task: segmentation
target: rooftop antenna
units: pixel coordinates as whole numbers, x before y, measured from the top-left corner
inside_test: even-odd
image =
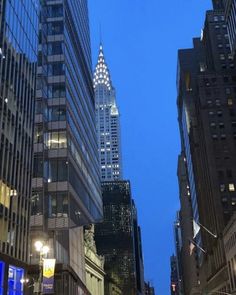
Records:
[[[99,33],[100,43],[100,47],[102,44],[102,26],[100,21],[99,28]]]

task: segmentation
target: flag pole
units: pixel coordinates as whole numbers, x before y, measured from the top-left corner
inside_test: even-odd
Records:
[[[189,241],[192,243],[194,244],[192,245],[194,245],[198,248],[204,253],[206,254],[206,251],[195,242],[194,241],[190,239]]]
[[[211,231],[204,226],[199,222],[198,221],[199,226],[200,226],[212,236],[215,238],[217,238],[217,235],[212,233]]]

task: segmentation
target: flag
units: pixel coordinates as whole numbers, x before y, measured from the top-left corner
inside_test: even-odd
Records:
[[[193,221],[193,230],[194,236],[193,234],[193,239],[195,239],[198,234],[200,230],[200,227],[198,223],[194,220]]]
[[[44,259],[43,262],[43,294],[54,294],[54,282],[55,266],[56,260],[54,259]]]
[[[191,257],[195,248],[195,244],[194,246],[193,242],[190,241],[190,245],[189,247],[190,253],[190,255]]]

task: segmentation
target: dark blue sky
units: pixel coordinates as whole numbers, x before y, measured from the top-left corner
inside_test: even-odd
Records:
[[[176,81],[177,49],[192,46],[192,37],[200,36],[206,10],[211,8],[211,0],[89,0],[93,61],[96,62],[99,42],[99,22],[102,27],[102,34],[105,56],[110,69],[112,80],[117,92],[117,99],[121,115],[123,162],[125,178],[131,180],[133,195],[138,208],[139,222],[142,228],[142,235],[145,266],[145,276],[147,280],[151,280],[155,286],[157,295],[170,295],[169,286],[170,276],[169,257],[174,250],[173,233],[172,225],[179,206],[177,176],[176,178],[177,157],[180,150],[176,105]]]

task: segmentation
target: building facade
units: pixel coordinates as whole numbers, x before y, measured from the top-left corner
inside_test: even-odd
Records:
[[[174,228],[174,236],[175,248],[175,252],[177,267],[177,278],[178,284],[177,288],[178,292],[179,295],[183,294],[183,288],[182,269],[182,246],[183,248],[182,241],[181,227],[180,220],[180,212],[178,211],[176,215],[176,219],[174,223],[173,230]]]
[[[135,249],[133,206],[130,185],[129,181],[116,181],[112,182],[102,182],[102,191],[104,211],[104,221],[101,223],[96,225],[95,232],[95,238],[98,254],[104,256],[105,260],[105,265],[104,269],[109,279],[116,280],[115,282],[121,290],[123,295],[134,295],[138,294]],[[111,295],[107,291],[109,290],[110,280],[105,279],[105,295]]]
[[[180,50],[178,56],[178,72],[177,76],[179,121],[181,137],[182,148],[186,162],[187,174],[193,219],[207,228],[211,234],[202,228],[196,238],[196,242],[204,251],[197,247],[197,264],[199,276],[199,287],[204,292],[227,292],[229,285],[222,235],[224,228],[235,210],[235,193],[236,175],[235,166],[236,162],[235,145],[235,72],[235,63],[231,54],[224,14],[221,5],[215,2],[214,10],[207,12],[203,33],[201,39],[194,39],[194,45],[193,49]]]
[[[56,258],[56,269],[55,294],[77,294],[78,291],[86,294],[85,282],[86,280],[84,248],[83,225],[98,222],[102,217],[102,203],[100,191],[98,152],[95,122],[95,104],[93,88],[89,26],[87,1],[65,0],[54,1],[44,0],[42,4],[40,26],[40,45],[38,57],[38,76],[37,81],[34,150],[34,165],[32,205],[30,224],[31,228],[31,270],[32,276],[37,269],[38,257],[34,249],[34,241],[41,240],[50,247],[49,257]]]
[[[97,251],[95,242],[94,237],[94,227],[95,226],[91,225],[85,229],[84,242],[85,240],[85,259],[86,281],[86,286],[89,291],[92,295],[104,295],[104,278],[105,274],[104,269],[104,258],[101,256],[97,255]]]
[[[224,0],[225,8],[225,14],[228,31],[230,43],[232,53],[235,55],[236,45],[236,4],[235,0]]]
[[[236,214],[235,212],[230,221],[225,229],[223,233],[224,245],[224,246],[226,257],[228,271],[230,286],[230,294],[236,294]]]
[[[121,147],[120,124],[120,119],[119,110],[117,106],[116,99],[116,95],[115,88],[113,87],[108,67],[105,61],[105,59],[102,45],[100,45],[98,60],[94,74],[94,81],[93,79],[95,93],[96,113],[96,124],[99,148],[99,156],[101,177],[101,181],[109,181],[118,180],[122,179],[122,160]]]
[[[197,248],[193,252],[190,256],[190,241],[193,236],[193,232],[192,223],[193,217],[189,183],[188,178],[186,162],[186,158],[183,152],[179,155],[178,162],[178,167],[177,171],[179,186],[179,194],[181,209],[179,215],[179,224],[178,226],[180,230],[181,234],[181,243],[182,245],[181,250],[179,247],[180,243],[177,243],[179,251],[179,260],[181,265],[182,275],[181,281],[183,294],[200,294],[199,283],[198,258]]]
[[[170,291],[171,295],[175,295],[179,294],[178,281],[178,272],[177,259],[175,255],[172,255],[170,259],[170,266],[171,270],[170,281]]]
[[[31,194],[32,163],[33,157],[33,134],[35,95],[36,77],[36,69],[38,41],[38,25],[39,1],[32,0],[26,1],[15,1],[5,0],[0,2],[0,26],[1,30],[0,39],[0,150],[0,294],[23,294],[23,285],[21,279],[26,275],[26,264],[28,260],[29,251],[28,247],[29,235],[30,200]]]
[[[155,293],[154,286],[153,288],[150,282],[145,282],[145,293],[143,294],[148,295],[155,295]]]

